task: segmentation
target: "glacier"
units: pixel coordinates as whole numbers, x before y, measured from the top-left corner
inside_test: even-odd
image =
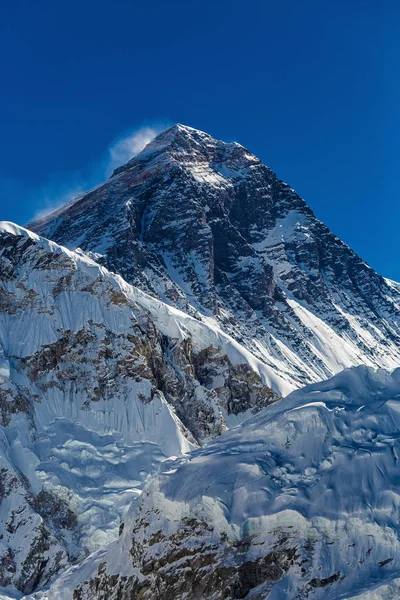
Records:
[[[356,367],[344,371],[329,380],[309,386],[262,410],[258,415],[226,433],[205,447],[161,464],[159,473],[147,485],[128,517],[119,540],[79,568],[66,573],[55,586],[33,598],[71,598],[68,586],[76,586],[75,597],[79,600],[98,598],[177,598],[188,599],[253,598],[274,600],[311,598],[329,600],[344,598],[395,598],[400,574],[399,521],[400,494],[398,470],[400,418],[400,369],[390,371],[366,367]]]

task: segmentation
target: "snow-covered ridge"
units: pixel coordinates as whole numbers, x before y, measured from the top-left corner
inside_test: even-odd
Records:
[[[204,449],[197,450],[177,460],[164,463],[160,473],[149,483],[136,508],[129,516],[120,540],[102,555],[102,566],[92,562],[93,573],[88,583],[78,585],[78,600],[100,599],[112,575],[114,583],[109,599],[127,599],[138,594],[145,600],[159,598],[218,600],[226,594],[233,598],[260,598],[271,600],[317,599],[334,600],[366,594],[361,598],[395,598],[400,573],[399,512],[400,485],[398,475],[398,459],[400,452],[400,369],[390,372],[380,369],[358,367],[344,371],[330,380],[311,385],[266,408],[259,415],[227,433]],[[73,586],[80,582],[78,572],[68,573],[42,598],[70,600]],[[118,563],[123,565],[123,575],[131,574],[126,579],[118,578]],[[382,589],[382,595],[372,593],[374,588]],[[87,563],[85,579],[91,569]]]
[[[3,536],[0,546],[0,582],[26,593],[45,583],[55,572],[116,538],[122,515],[140,493],[146,479],[165,458],[182,454],[225,430],[231,423],[236,424],[278,397],[270,388],[270,383],[284,388],[285,382],[211,322],[201,322],[137,289],[81,253],[71,251],[14,224],[2,223],[0,227],[0,456],[3,499],[0,512],[0,525]],[[43,570],[40,565],[45,559],[48,566]]]
[[[272,388],[280,395],[285,395],[294,389],[294,385],[281,378],[278,372],[269,367],[221,329],[216,319],[204,317],[201,321],[180,310],[166,304],[134,286],[128,284],[120,275],[108,272],[104,267],[98,264],[82,252],[74,252],[34,233],[27,229],[10,222],[0,222],[0,233],[10,233],[15,236],[27,237],[33,240],[37,247],[57,255],[64,254],[73,260],[86,276],[89,272],[92,278],[105,277],[110,284],[124,293],[126,297],[142,307],[151,317],[152,321],[163,335],[181,342],[186,339],[190,338],[198,350],[203,350],[211,346],[216,349],[220,348],[229,358],[233,364],[249,364],[261,377],[266,385]],[[77,328],[83,324],[85,320],[81,320]],[[44,343],[39,337],[38,345]]]

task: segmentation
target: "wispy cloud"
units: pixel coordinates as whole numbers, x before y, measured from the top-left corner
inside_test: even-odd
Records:
[[[159,132],[166,127],[161,126],[155,127],[143,127],[134,131],[130,134],[118,140],[110,146],[108,151],[109,159],[107,167],[107,171],[111,171],[127,162],[142,151],[147,144],[153,140]]]
[[[26,182],[0,174],[0,204],[1,210],[0,219],[15,221],[22,225],[29,221],[39,219],[61,207],[71,201],[86,189],[86,181],[82,180],[79,173],[64,173],[60,175],[53,174],[46,182],[41,185],[35,186],[29,186]]]
[[[104,181],[111,175],[114,169],[124,164],[139,153],[159,132],[169,126],[166,122],[139,127],[118,138],[110,144],[105,153],[96,161],[90,165],[84,165],[81,171],[53,174],[48,180],[39,186],[32,188],[21,182],[0,178],[0,196],[7,196],[17,203],[19,199],[23,199],[24,210],[23,221],[31,221],[39,219],[53,212]],[[16,209],[14,221],[20,218]],[[12,220],[14,211],[9,211]]]
[[[71,202],[86,191],[86,185],[83,183],[76,183],[66,181],[62,182],[54,182],[53,184],[49,183],[42,187],[32,193],[32,200],[37,206],[37,208],[32,219],[30,220],[37,220],[42,218]]]

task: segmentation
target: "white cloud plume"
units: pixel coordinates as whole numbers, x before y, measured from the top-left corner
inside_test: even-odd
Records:
[[[127,162],[142,151],[147,144],[153,140],[156,136],[165,127],[143,127],[136,130],[127,136],[120,139],[110,146],[108,151],[109,159],[107,167],[107,171],[111,171]]]
[[[164,123],[159,125],[143,126],[118,139],[108,147],[107,151],[97,162],[78,172],[53,175],[48,182],[37,188],[25,191],[31,199],[30,202],[34,208],[34,214],[30,221],[40,219],[73,201],[76,197],[100,184],[111,175],[114,169],[124,164],[139,153],[157,134],[168,126]]]
[[[78,198],[78,196],[82,195],[86,189],[86,185],[65,182],[61,183],[48,184],[42,188],[40,188],[32,193],[32,198],[34,203],[39,205],[31,220],[38,220],[52,213]]]

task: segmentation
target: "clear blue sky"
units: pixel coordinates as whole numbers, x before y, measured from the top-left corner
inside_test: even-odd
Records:
[[[400,88],[400,2],[396,0],[252,0],[174,1],[70,0],[66,3],[52,0],[6,0],[2,4],[0,24],[1,74],[0,218],[25,224],[49,198],[93,182],[99,175],[99,167],[111,142],[143,125],[180,122],[206,131],[219,138],[238,141],[249,148],[304,197],[320,219],[382,274],[400,281],[399,124]]]

